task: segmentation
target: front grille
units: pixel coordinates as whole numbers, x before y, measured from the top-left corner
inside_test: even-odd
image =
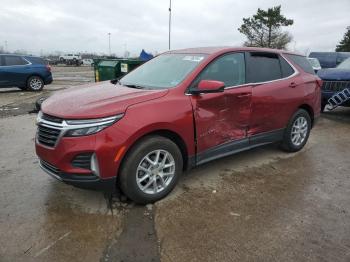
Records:
[[[85,154],[80,154],[75,157],[72,161],[72,166],[79,168],[81,168],[91,170],[91,161],[92,153],[83,153]]]
[[[44,168],[50,172],[56,175],[59,175],[60,174],[60,170],[54,166],[45,161],[41,159],[40,162],[43,168]]]
[[[63,119],[53,116],[43,113],[42,115],[42,119],[44,119],[44,120],[56,123],[62,123],[63,121]]]
[[[329,81],[325,80],[327,81],[323,81],[322,90],[326,91],[339,92],[347,88],[350,88],[350,81]]]
[[[39,124],[38,127],[37,140],[38,138],[39,143],[50,147],[54,147],[59,137],[61,131],[59,129],[51,127],[44,126]]]

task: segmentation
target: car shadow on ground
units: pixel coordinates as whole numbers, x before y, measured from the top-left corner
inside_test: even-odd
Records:
[[[30,91],[23,90],[19,88],[15,88],[15,87],[13,88],[6,88],[0,89],[0,94],[4,94],[17,93],[29,92]]]

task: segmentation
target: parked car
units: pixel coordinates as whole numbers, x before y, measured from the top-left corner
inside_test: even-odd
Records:
[[[350,52],[311,52],[309,55],[310,58],[317,58],[319,61],[322,68],[335,68],[335,67],[346,59],[350,57]]]
[[[156,201],[166,196],[174,187],[183,171],[215,159],[259,146],[277,142],[288,152],[295,152],[301,150],[307,142],[311,129],[320,113],[321,86],[322,82],[315,74],[306,57],[285,51],[253,48],[199,48],[167,52],[152,59],[118,80],[95,83],[85,87],[72,88],[53,95],[44,101],[37,119],[36,151],[42,169],[55,178],[64,182],[82,187],[114,190],[118,185],[126,196],[138,203],[147,203]]]
[[[315,73],[317,73],[321,68],[321,66],[317,58],[312,58],[308,57],[308,61],[309,61]]]
[[[15,55],[5,54],[0,54],[0,87],[17,87],[23,90],[37,91],[41,91],[45,85],[50,84],[53,80],[50,66],[46,64],[44,60],[40,57],[28,56]]]
[[[67,54],[65,55],[59,56],[59,63],[63,63],[67,65],[74,65],[79,66],[83,64],[82,59],[80,55],[78,54]]]
[[[350,57],[340,64],[335,68],[325,69],[319,71],[318,76],[323,80],[322,91],[322,112],[328,103],[328,99],[329,99],[334,95],[346,89],[350,89]],[[341,106],[350,106],[350,100],[346,100]]]
[[[81,56],[78,54],[65,54],[67,55],[63,55],[59,56],[59,60],[61,61],[72,60],[81,60]]]

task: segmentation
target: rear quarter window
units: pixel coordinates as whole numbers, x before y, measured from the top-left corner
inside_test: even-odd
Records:
[[[45,65],[46,63],[42,58],[38,57],[27,57],[27,58],[32,64],[36,64]]]
[[[286,57],[291,60],[291,61],[297,65],[304,71],[311,74],[315,74],[315,73],[310,63],[305,56],[295,55],[290,54],[286,54]]]
[[[295,71],[294,70],[286,60],[282,57],[280,57],[280,62],[282,73],[282,77],[285,78],[290,76],[294,74]]]

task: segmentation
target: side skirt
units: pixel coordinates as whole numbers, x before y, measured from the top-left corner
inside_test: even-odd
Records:
[[[204,152],[197,154],[195,165],[196,166],[203,164],[212,160],[231,155],[236,153],[254,148],[260,146],[276,142],[282,141],[285,128],[282,129],[280,129],[255,135],[250,137],[237,140],[222,144],[209,149]]]

